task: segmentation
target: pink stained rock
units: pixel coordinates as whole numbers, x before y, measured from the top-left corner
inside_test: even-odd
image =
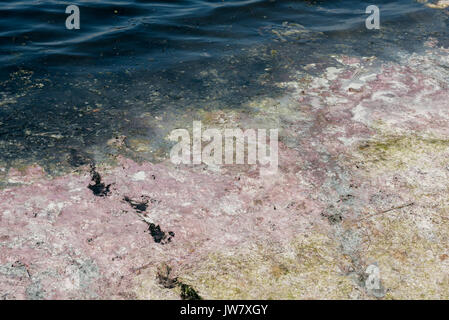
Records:
[[[251,127],[256,119],[277,120],[283,132],[279,148],[279,169],[276,175],[260,177],[258,168],[250,166],[223,166],[211,171],[205,165],[176,167],[168,161],[156,164],[119,157],[115,166],[97,166],[98,184],[109,190],[97,197],[88,186],[93,184],[92,173],[87,169],[57,177],[47,177],[37,166],[23,173],[11,168],[5,180],[10,184],[0,191],[0,277],[1,297],[7,299],[115,299],[180,298],[180,283],[190,285],[202,298],[286,298],[417,298],[445,298],[449,287],[448,259],[439,259],[449,251],[447,239],[448,207],[449,95],[446,89],[447,69],[440,65],[449,61],[445,50],[433,49],[424,55],[408,55],[401,66],[394,63],[376,64],[370,58],[340,57],[340,68],[329,68],[320,76],[295,85],[295,90],[278,101],[256,101],[253,105],[261,106],[253,117],[237,117],[241,128]],[[382,288],[374,292],[361,280],[370,265],[380,268]]]

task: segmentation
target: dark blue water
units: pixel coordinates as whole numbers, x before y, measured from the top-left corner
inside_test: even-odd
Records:
[[[27,0],[23,1],[3,0],[0,4],[0,63],[2,67],[30,66],[36,68],[58,67],[63,69],[73,66],[113,70],[127,68],[165,68],[174,63],[218,56],[241,47],[250,46],[273,37],[273,33],[263,31],[282,26],[284,22],[300,24],[309,30],[334,32],[356,29],[364,26],[365,9],[372,1],[347,0],[331,1],[286,1],[248,0],[244,1],[218,0],[200,1],[196,0],[176,1],[120,1],[116,0],[104,1],[37,1]],[[388,23],[425,10],[422,5],[412,0],[398,0],[394,1],[375,1],[381,9],[383,23]],[[79,5],[81,17],[81,30],[66,30],[65,25],[66,18],[65,9],[68,4]]]
[[[323,1],[214,0],[156,1],[93,0],[77,1],[1,0],[0,6],[0,162],[9,163],[23,160],[53,162],[57,165],[65,165],[73,152],[99,157],[94,146],[102,146],[112,136],[123,134],[144,139],[161,140],[162,133],[142,118],[142,114],[161,115],[187,114],[187,110],[203,109],[238,108],[245,102],[262,96],[282,95],[275,83],[286,80],[307,63],[318,63],[324,67],[333,63],[330,55],[341,53],[355,55],[376,56],[383,59],[395,59],[395,53],[402,50],[410,52],[421,49],[422,42],[430,36],[440,39],[442,44],[448,43],[448,14],[442,10],[432,10],[413,0],[374,1],[381,8],[381,30],[366,30],[365,25],[365,8],[374,2],[355,0]],[[65,9],[70,3],[80,7],[81,25],[79,30],[67,30]]]

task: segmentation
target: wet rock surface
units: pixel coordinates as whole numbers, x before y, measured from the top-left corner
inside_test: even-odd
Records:
[[[402,62],[385,62],[373,57],[335,56],[333,65],[317,71],[315,76],[301,74],[278,85],[286,94],[278,98],[255,98],[232,110],[204,111],[201,118],[207,126],[221,128],[228,126],[253,128],[262,123],[269,128],[280,128],[279,169],[276,175],[261,176],[256,166],[176,166],[167,161],[156,163],[132,160],[128,157],[117,155],[114,164],[98,164],[90,169],[81,156],[72,156],[77,169],[67,175],[50,176],[38,165],[19,170],[12,168],[3,170],[0,209],[0,283],[2,299],[64,299],[87,298],[138,299],[279,299],[324,298],[362,299],[449,298],[449,200],[447,196],[449,188],[449,95],[447,88],[449,77],[449,51],[433,39],[426,39],[424,53],[397,53]],[[121,148],[126,140],[119,139]]]

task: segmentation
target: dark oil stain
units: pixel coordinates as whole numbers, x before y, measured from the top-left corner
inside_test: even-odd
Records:
[[[175,234],[174,232],[170,231],[167,233],[161,230],[160,226],[153,223],[148,223],[149,227],[149,231],[151,235],[156,243],[165,244],[170,243]]]
[[[141,201],[141,202],[133,200],[126,196],[124,197],[124,201],[128,202],[132,208],[136,210],[137,212],[141,213],[146,211],[148,207],[148,200]]]
[[[106,185],[101,181],[101,177],[99,173],[96,170],[94,165],[91,165],[91,170],[92,182],[94,182],[94,184],[89,184],[88,187],[93,193],[96,196],[105,197],[103,196],[108,196],[110,193],[110,188],[111,184],[107,185]]]
[[[194,289],[192,286],[183,283],[179,283],[180,289],[181,289],[181,293],[180,296],[182,300],[202,300],[202,299]]]

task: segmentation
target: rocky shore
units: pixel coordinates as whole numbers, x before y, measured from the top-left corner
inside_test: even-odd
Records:
[[[3,187],[0,192],[0,299],[365,299],[449,299],[449,50],[441,47],[436,39],[430,38],[425,42],[425,53],[399,54],[400,62],[379,61],[376,57],[334,56],[334,65],[323,70],[312,64],[306,66],[309,71],[317,70],[316,76],[303,76],[278,84],[287,93],[279,98],[262,98],[247,102],[239,109],[203,112],[201,121],[212,127],[254,128],[262,123],[266,128],[280,128],[279,169],[277,175],[261,176],[256,166],[224,166],[212,169],[201,165],[175,166],[168,160],[158,163],[138,162],[117,154],[115,165],[80,161],[76,171],[52,177],[37,165],[20,169],[2,168]],[[378,271],[379,287],[374,289],[368,283],[370,266]],[[108,143],[113,147],[122,148],[127,137],[118,137]]]

